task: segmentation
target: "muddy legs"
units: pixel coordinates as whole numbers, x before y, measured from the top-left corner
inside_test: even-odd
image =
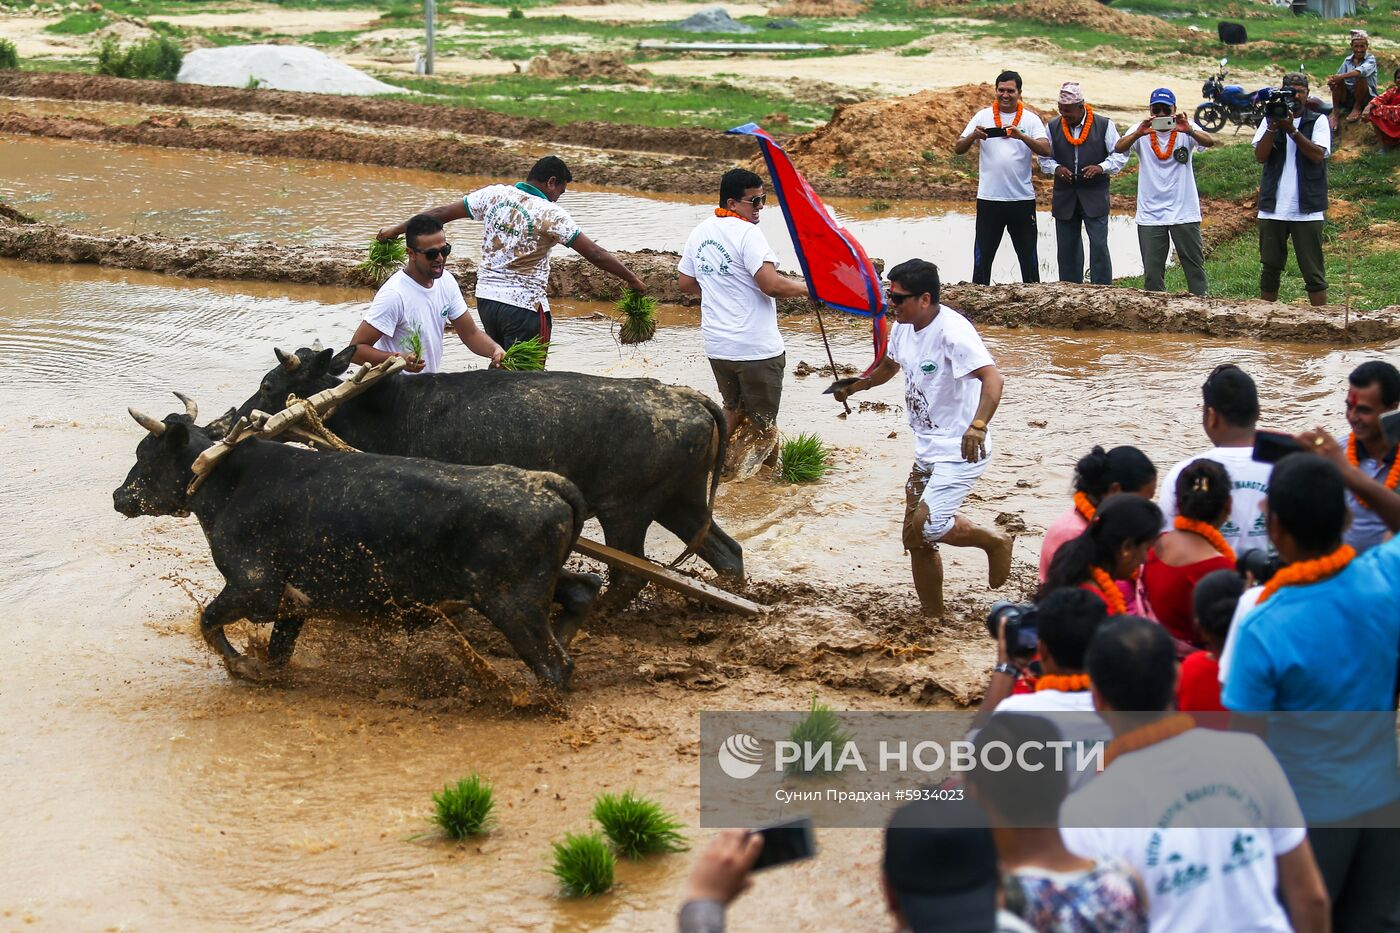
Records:
[[[974,547],[985,551],[988,561],[988,585],[994,589],[1003,585],[1009,576],[1014,539],[1010,536],[980,527],[961,515],[956,515],[952,528],[940,539],[939,543],[959,547]],[[938,550],[922,542],[916,547],[905,541],[910,550],[912,574],[923,612],[928,617],[942,617],[944,612],[943,591],[943,567]]]
[[[266,679],[267,672],[260,662],[237,651],[228,640],[224,630],[226,625],[244,617],[255,622],[266,620],[276,613],[281,594],[268,595],[258,592],[250,593],[227,587],[205,607],[201,617],[201,632],[206,642],[219,653],[229,674],[235,678],[259,681]],[[292,634],[289,642],[294,642],[296,634]],[[290,653],[290,643],[286,649]]]
[[[941,618],[944,614],[943,587],[943,569],[940,553],[934,548],[919,548],[910,551],[912,576],[923,614],[930,618]]]

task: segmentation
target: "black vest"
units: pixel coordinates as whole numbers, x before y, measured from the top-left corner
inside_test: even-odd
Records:
[[[1295,152],[1294,160],[1297,179],[1298,213],[1307,214],[1323,211],[1328,207],[1327,159],[1316,165],[1299,152]],[[1280,132],[1276,139],[1268,161],[1263,166],[1257,206],[1261,210],[1275,213],[1278,209],[1277,198],[1279,185],[1286,159],[1287,145],[1297,146],[1288,137]],[[1320,114],[1307,110],[1298,124],[1298,131],[1309,140],[1316,122]]]
[[[1077,148],[1067,140],[1062,129],[1063,117],[1054,117],[1047,128],[1052,145],[1052,156],[1057,163],[1068,168],[1076,174],[1076,179],[1070,183],[1055,179],[1052,194],[1052,213],[1057,219],[1068,220],[1074,216],[1077,206],[1085,217],[1102,217],[1109,213],[1109,177],[1106,172],[1088,182],[1077,177],[1083,167],[1101,163],[1107,159],[1109,152],[1105,140],[1108,118],[1100,114],[1096,114],[1086,139]]]

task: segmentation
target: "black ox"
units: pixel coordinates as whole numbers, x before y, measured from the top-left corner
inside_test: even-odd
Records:
[[[474,465],[504,464],[559,473],[576,485],[603,529],[607,545],[642,556],[649,525],[659,521],[719,573],[743,577],[742,547],[713,523],[712,506],[725,451],[726,435],[722,409],[700,392],[641,378],[619,379],[567,372],[476,371],[390,376],[346,403],[325,424],[349,444],[364,451]],[[302,399],[339,383],[355,352],[353,345],[340,352],[303,348],[292,354],[276,351],[279,364],[265,375],[257,393],[237,411],[245,415],[256,409],[274,413],[283,409],[290,393]],[[614,573],[605,601],[616,608],[634,596],[643,582],[630,575]]]
[[[563,624],[576,625],[599,585],[576,574],[561,582],[562,567],[586,519],[584,501],[574,485],[558,475],[506,466],[474,467],[360,453],[320,453],[271,441],[251,440],[237,445],[190,495],[193,462],[212,442],[206,430],[193,424],[197,409],[188,400],[186,413],[159,420],[131,412],[149,434],[137,446],[137,462],[113,496],[116,510],[127,516],[193,514],[198,518],[226,587],[203,609],[200,631],[233,676],[261,679],[261,665],[232,648],[223,626],[244,618],[256,623],[274,623],[268,651],[272,665],[286,664],[306,616],[394,617],[411,624],[430,624],[444,613],[471,606],[492,622],[541,681],[559,689],[566,687],[574,665],[550,625],[551,600],[566,593]]]

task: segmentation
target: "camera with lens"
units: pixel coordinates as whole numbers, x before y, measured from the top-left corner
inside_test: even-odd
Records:
[[[1255,584],[1262,585],[1267,583],[1282,566],[1280,559],[1277,554],[1270,554],[1267,550],[1260,548],[1253,548],[1242,552],[1237,556],[1236,567],[1237,573],[1251,577]]]
[[[1292,113],[1296,100],[1295,92],[1289,88],[1271,88],[1262,106],[1262,111],[1265,118],[1280,120],[1287,119]]]
[[[1037,609],[1033,604],[1015,603],[1007,601],[997,601],[993,605],[986,620],[986,626],[989,633],[994,639],[998,637],[998,630],[1005,619],[1005,639],[1008,652],[1015,657],[1029,657],[1035,654],[1039,643],[1037,615]]]

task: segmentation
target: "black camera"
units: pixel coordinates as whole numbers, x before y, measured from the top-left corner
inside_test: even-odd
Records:
[[[1265,117],[1270,119],[1281,120],[1287,119],[1292,113],[1296,100],[1295,92],[1290,88],[1271,88],[1262,106],[1262,111]]]
[[[1034,655],[1038,647],[1039,639],[1038,635],[1037,608],[1032,604],[1020,604],[1007,601],[997,601],[993,605],[986,620],[986,626],[990,635],[995,639],[1004,618],[1005,622],[1005,638],[1008,651],[1014,657],[1028,657]]]
[[[1267,550],[1260,548],[1253,548],[1244,551],[1238,555],[1236,563],[1236,571],[1242,575],[1246,574],[1253,578],[1254,583],[1259,585],[1266,584],[1281,567],[1281,562],[1277,554],[1270,554]]]

